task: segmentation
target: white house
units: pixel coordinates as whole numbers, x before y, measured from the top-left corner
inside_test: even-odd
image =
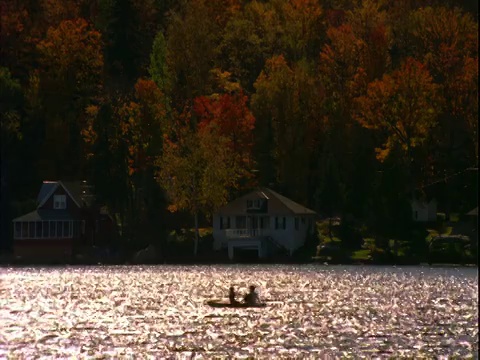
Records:
[[[417,222],[427,222],[436,221],[437,217],[437,203],[435,199],[433,199],[429,202],[420,200],[414,200],[411,202],[412,212],[412,219]]]
[[[258,251],[259,258],[267,257],[279,250],[283,250],[291,254],[305,243],[306,237],[314,231],[316,213],[309,209],[267,188],[261,188],[236,199],[218,210],[213,217],[214,250],[218,250],[228,248],[228,254],[230,259],[234,258],[235,249],[252,249]]]

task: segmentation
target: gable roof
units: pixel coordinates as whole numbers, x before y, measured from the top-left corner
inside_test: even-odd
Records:
[[[477,207],[473,209],[466,214],[466,215],[471,216],[478,216],[478,207]]]
[[[228,215],[237,215],[242,213],[246,213],[246,200],[255,199],[261,198],[268,199],[268,205],[269,213],[304,215],[314,215],[316,212],[280,194],[268,188],[260,188],[249,193],[234,200],[228,204],[220,208],[216,213]]]
[[[48,195],[53,193],[57,187],[58,185],[56,181],[43,181],[43,182],[37,197],[37,204],[40,204],[44,199],[48,198]]]
[[[421,209],[427,208],[427,207],[431,205],[435,205],[437,203],[436,199],[433,199],[429,201],[423,200],[415,199],[411,201],[411,206],[414,207]]]
[[[11,221],[15,222],[19,222],[40,221],[46,221],[51,220],[55,221],[68,220],[68,221],[75,220],[70,213],[66,210],[39,209],[34,211],[16,218]]]
[[[293,213],[296,214],[316,214],[316,212],[298,203],[297,203],[290,199],[272,190],[267,188],[266,191],[270,193],[273,197],[277,199]]]
[[[90,206],[93,200],[93,195],[91,194],[90,187],[88,186],[86,181],[79,181],[71,182],[61,181],[64,187],[64,188],[68,189],[69,193],[74,198],[75,202],[84,206]]]
[[[37,198],[38,208],[44,205],[47,200],[53,195],[59,186],[62,186],[65,191],[69,196],[75,203],[79,208],[91,205],[92,199],[92,195],[88,189],[86,182],[82,182],[78,181],[74,182],[56,181],[43,181],[42,186],[40,190]]]

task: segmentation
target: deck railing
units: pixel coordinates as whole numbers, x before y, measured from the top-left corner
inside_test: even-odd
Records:
[[[267,233],[269,232],[262,229],[226,229],[225,232],[227,238],[251,238],[270,235]]]

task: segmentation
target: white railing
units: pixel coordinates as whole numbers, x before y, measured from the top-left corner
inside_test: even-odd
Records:
[[[262,236],[266,236],[268,235],[268,231],[264,231],[263,229],[226,229],[225,232],[227,238],[252,238]]]

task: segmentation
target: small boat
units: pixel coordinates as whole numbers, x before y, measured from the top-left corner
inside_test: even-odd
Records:
[[[233,304],[232,304],[227,300],[208,300],[206,304],[212,307],[221,308],[261,308],[266,307],[266,303],[259,303],[254,305],[250,305],[245,303],[240,303],[240,302]]]

